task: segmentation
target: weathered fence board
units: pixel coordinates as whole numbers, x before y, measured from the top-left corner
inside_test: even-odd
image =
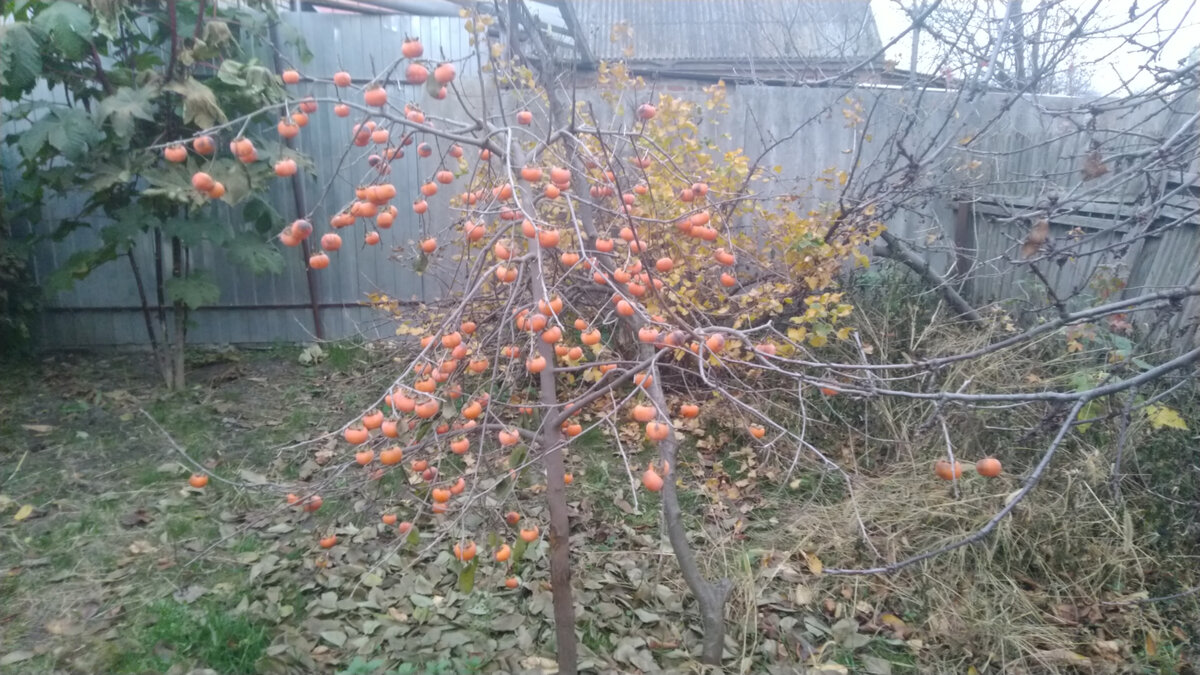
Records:
[[[1121,182],[1112,174],[1084,183],[1079,175],[1085,156],[1097,142],[1105,156],[1145,151],[1188,120],[1197,107],[1193,100],[1098,116],[1087,133],[1078,133],[1087,119],[1063,113],[1077,102],[1060,96],[1020,99],[1001,117],[1005,95],[988,93],[969,102],[963,92],[919,92],[880,88],[797,88],[731,85],[728,89],[729,118],[714,138],[727,147],[744,147],[752,158],[766,150],[762,164],[781,167],[789,189],[815,206],[839,197],[838,170],[869,181],[892,169],[883,160],[893,153],[896,130],[912,127],[904,146],[912,153],[936,152],[936,160],[923,170],[917,185],[960,186],[957,202],[974,204],[965,227],[974,249],[956,252],[972,261],[971,296],[978,302],[1014,299],[1043,304],[1027,271],[1014,271],[1005,260],[1014,257],[1029,224],[1021,218],[1050,193],[1087,196],[1090,213],[1054,221],[1052,234],[1065,237],[1072,228],[1100,233],[1087,243],[1087,251],[1115,245],[1127,234],[1113,219],[1132,210],[1124,204],[1146,188],[1141,177]],[[423,235],[421,220],[405,207],[436,168],[412,149],[394,164],[390,178],[397,188],[400,216],[384,237],[384,247],[365,248],[350,231],[332,266],[317,275],[317,298],[327,338],[389,335],[393,328],[376,311],[360,306],[368,293],[380,292],[402,300],[426,301],[437,296],[437,283],[416,273],[408,262],[391,261],[385,247],[408,248]],[[200,246],[192,252],[194,264],[216,270],[222,293],[218,306],[198,311],[189,339],[195,343],[267,343],[311,340],[313,327],[303,262],[297,250],[285,250],[286,268],[282,274],[254,276],[225,261],[219,251]],[[458,18],[298,13],[283,16],[316,55],[309,64],[284,56],[302,71],[322,79],[343,68],[363,82],[397,59],[405,35],[421,37],[429,58],[460,59],[473,52]],[[148,341],[127,261],[120,260],[100,269],[71,290],[53,297],[39,327],[39,344],[50,348],[142,343]],[[1086,287],[1099,265],[1120,267],[1130,280],[1130,292],[1194,282],[1200,259],[1200,220],[1193,213],[1185,225],[1126,249],[1045,269],[1059,294]],[[338,171],[344,165],[362,167],[370,148],[347,147],[354,118],[333,117],[325,104],[298,139],[298,148],[312,159],[315,169],[304,177],[310,216],[320,232],[333,214],[353,199],[355,172]],[[943,274],[955,267],[955,204],[933,199],[910,202],[886,223],[892,232],[928,246],[931,264]],[[40,280],[71,255],[97,241],[95,232],[81,228],[62,241],[40,244],[33,264]],[[431,101],[421,93],[390,87],[394,102],[411,93],[431,116],[455,117],[456,101]],[[281,181],[269,198],[286,222],[298,217],[288,182]],[[433,200],[425,222],[452,222],[446,196],[459,190],[458,184],[445,187]],[[48,203],[41,228],[78,212],[83,198]],[[678,96],[703,97],[695,83],[665,81],[654,86]],[[151,241],[137,247],[137,260],[148,283],[154,266]],[[338,91],[327,81],[298,86],[298,92],[333,99]],[[1163,217],[1184,215],[1195,206],[1195,194],[1184,194]],[[583,90],[579,96],[592,102],[601,121],[611,111],[594,91]],[[1192,301],[1173,329],[1200,313],[1200,301]],[[1184,183],[1196,182],[1195,161],[1191,173],[1176,177]],[[968,151],[960,142],[978,134]]]

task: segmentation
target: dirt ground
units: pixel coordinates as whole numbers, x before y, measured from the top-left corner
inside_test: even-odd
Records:
[[[389,499],[387,483],[329,500],[317,515],[280,508],[281,493],[298,484],[313,449],[287,447],[335,429],[372,402],[390,379],[394,353],[359,346],[327,345],[316,362],[302,363],[300,347],[253,351],[198,352],[190,356],[190,387],[174,394],[162,390],[142,354],[57,354],[3,368],[0,385],[0,672],[11,673],[312,672],[372,674],[553,672],[551,610],[543,540],[509,571],[480,564],[467,589],[448,550],[425,554],[379,522]],[[992,672],[1187,672],[1194,629],[1185,622],[1195,603],[1160,613],[1076,604],[1031,567],[983,569],[1018,541],[1009,537],[934,567],[896,578],[838,580],[814,575],[815,556],[845,538],[833,521],[847,499],[819,476],[801,474],[789,485],[754,478],[771,474],[746,448],[724,446],[700,451],[700,461],[684,465],[681,496],[704,566],[734,575],[728,656],[731,671],[789,673],[808,663],[819,673]],[[694,666],[695,612],[659,532],[658,504],[649,493],[634,497],[620,455],[607,437],[582,437],[567,459],[575,479],[571,499],[582,666],[588,672],[684,672]],[[894,500],[873,502],[880,523],[902,502],[931,519],[985,517],[1000,488],[967,483],[962,503],[899,474],[874,476],[878,490],[894,490]],[[214,482],[202,490],[188,488],[189,458],[243,487]],[[332,532],[340,544],[325,552],[315,541]],[[815,531],[794,513],[832,523]],[[515,572],[522,584],[511,591],[502,582]],[[1081,547],[1109,536],[1103,525]],[[981,602],[1010,603],[1002,613]],[[1070,522],[1046,524],[1050,536]],[[947,569],[963,578],[941,578]]]

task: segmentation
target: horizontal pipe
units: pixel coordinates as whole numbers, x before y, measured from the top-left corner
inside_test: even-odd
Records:
[[[270,304],[215,306],[205,306],[191,311],[210,311],[227,310],[231,311],[252,310],[278,310],[311,309],[312,305],[305,303],[290,303],[288,304]],[[42,312],[51,313],[96,312],[140,312],[144,309],[140,306],[98,306],[76,307],[59,307],[47,306],[42,308]],[[317,303],[319,309],[370,308],[369,304],[344,302],[336,303]],[[172,310],[173,306],[165,306],[149,305],[149,311]],[[402,305],[423,304],[417,301],[395,301]]]

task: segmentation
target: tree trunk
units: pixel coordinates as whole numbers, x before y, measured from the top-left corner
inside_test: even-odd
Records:
[[[549,537],[550,551],[550,569],[556,640],[556,652],[559,675],[574,675],[577,671],[577,650],[570,564],[570,529],[567,507],[561,430],[555,426],[547,426],[540,431],[534,451],[546,452],[542,459],[547,485],[546,497],[550,515]],[[546,360],[547,366],[539,375],[540,402],[543,407],[543,419],[558,413],[558,400],[555,377],[555,354],[553,345],[537,338],[535,351]],[[534,265],[530,281],[535,302],[544,299],[540,265]]]
[[[174,390],[180,390],[185,386],[184,369],[184,351],[186,339],[186,319],[187,307],[182,301],[176,300],[173,304],[173,328],[171,336],[170,353],[170,375],[167,388]],[[182,243],[177,237],[173,237],[171,242],[172,248],[172,276],[176,279],[184,279],[184,263],[183,259],[184,251]]]
[[[165,383],[170,381],[170,371],[165,352],[159,341],[158,336],[154,328],[153,318],[144,285],[132,246],[126,255],[129,261],[139,298],[141,309],[152,351],[152,356],[159,373]]]
[[[166,294],[166,281],[165,277],[162,233],[161,229],[155,229],[154,251],[155,271],[155,288],[157,304],[158,333],[161,337],[161,341],[153,345],[157,353],[156,358],[160,362],[165,386],[169,389],[174,389],[174,378],[173,351],[171,346],[173,335],[168,322]]]
[[[721,668],[725,631],[724,609],[732,584],[726,577],[713,582],[708,581],[700,570],[688,541],[680,510],[673,472],[677,470],[676,461],[677,442],[673,429],[667,439],[659,443],[660,458],[669,469],[664,476],[664,485],[661,492],[664,526],[682,575],[697,601],[702,623],[702,664]],[[652,384],[648,392],[649,396],[655,407],[662,411],[668,410],[659,375],[654,368]],[[643,344],[641,348],[641,358],[647,358],[653,354],[653,348]]]

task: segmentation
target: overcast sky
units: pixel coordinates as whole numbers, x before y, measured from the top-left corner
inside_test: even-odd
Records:
[[[1136,30],[1142,43],[1156,43],[1165,38],[1178,26],[1184,26],[1170,37],[1157,63],[1161,67],[1177,68],[1179,60],[1187,58],[1200,43],[1196,36],[1200,33],[1200,9],[1196,8],[1199,0],[1167,0],[1156,21],[1141,21]],[[1098,60],[1092,79],[1092,89],[1107,94],[1120,85],[1122,79],[1134,78],[1134,86],[1146,86],[1151,80],[1147,74],[1139,74],[1139,67],[1147,62],[1147,54],[1128,45],[1123,38],[1097,39],[1086,50],[1088,60]],[[911,7],[916,3],[926,3],[930,0],[870,0],[881,37],[885,44],[909,27],[910,21],[902,7]],[[1101,26],[1109,27],[1122,26],[1127,20],[1131,0],[1099,0],[1101,8],[1098,12]],[[896,60],[900,68],[909,68],[912,40],[906,36],[885,53],[886,58]],[[1066,6],[1077,8],[1082,17],[1098,0],[1063,0]],[[1001,0],[979,0],[980,2],[993,1],[996,5],[995,15],[1002,16],[1005,3]],[[1037,6],[1038,0],[1024,0],[1024,12],[1032,12]],[[1132,26],[1119,28],[1122,36],[1135,32]],[[1141,0],[1138,6],[1145,8],[1154,4],[1154,0]],[[930,67],[926,61],[920,69],[927,72]],[[919,60],[926,55],[926,49],[920,49]]]

